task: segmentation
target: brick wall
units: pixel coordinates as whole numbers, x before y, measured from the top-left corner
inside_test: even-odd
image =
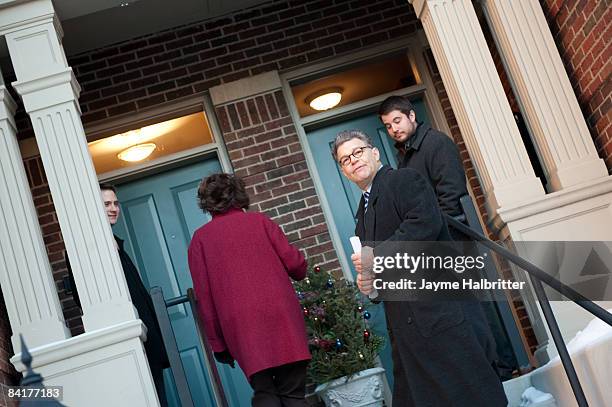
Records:
[[[304,154],[282,92],[279,90],[217,107],[216,112],[226,145],[227,150],[236,174],[244,178],[248,192],[252,199],[251,210],[264,212],[282,226],[290,241],[304,250],[309,261],[322,266],[324,270],[341,273],[336,253],[333,247],[321,207],[313,185],[313,181],[306,164]]]
[[[268,71],[294,68],[413,34],[421,26],[411,6],[403,0],[343,0],[329,1],[301,0],[297,1],[277,1],[212,20],[179,27],[77,55],[68,58],[82,90],[79,100],[85,126],[146,110],[153,107],[202,94],[213,86]],[[339,266],[313,185],[285,103],[279,92],[221,107],[217,113],[234,168],[238,174],[245,176],[253,202],[252,209],[264,211],[283,227],[289,238],[305,251],[310,260],[330,270],[339,270]],[[35,156],[25,162],[65,317],[73,334],[82,332],[82,322],[71,296],[66,293],[61,282],[67,271],[63,256],[64,246],[40,158]],[[21,104],[16,115],[19,139],[34,137],[29,120]],[[10,84],[14,77],[4,81]]]
[[[609,1],[593,0],[540,0],[548,21],[560,54],[584,115],[599,154],[605,161],[609,171],[612,170],[612,119],[611,102],[612,88],[611,78],[612,70],[612,9],[609,5]]]
[[[286,70],[307,65],[413,34],[421,26],[406,0],[301,0],[297,1],[276,1],[212,20],[188,25],[77,55],[68,58],[83,89],[79,100],[85,127],[202,94],[215,85],[273,70]],[[291,240],[304,249],[311,260],[331,270],[339,267],[296,133],[296,129],[288,114],[285,100],[279,91],[218,107],[216,112],[233,166],[238,174],[244,176],[253,200],[253,209],[264,211],[281,225]],[[63,244],[39,157],[27,160],[26,165],[55,277],[59,281],[66,273],[63,255]],[[476,196],[478,207],[485,216],[483,194],[456,122],[440,77],[432,58],[428,58],[436,90],[442,102],[452,135],[459,146],[470,185]],[[72,300],[60,286],[59,291],[66,318],[73,332],[79,332],[82,327]],[[26,116],[21,108],[17,117],[20,139],[31,137],[32,133]]]
[[[411,35],[421,26],[412,8],[405,0],[301,0],[297,1],[277,1],[209,21],[187,25],[67,58],[82,88],[80,103],[85,124],[131,114],[164,103],[200,94],[213,86],[268,71],[294,68],[401,37]],[[33,135],[25,119],[19,131],[23,138]]]
[[[73,335],[83,332],[80,310],[74,302],[72,296],[67,293],[63,285],[63,280],[68,274],[64,254],[65,248],[58,221],[40,156],[25,159],[24,163],[33,198],[42,232],[58,293],[65,319]]]

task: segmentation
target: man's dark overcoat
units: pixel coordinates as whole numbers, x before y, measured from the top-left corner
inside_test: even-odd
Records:
[[[486,356],[461,302],[408,302],[386,301],[384,305],[391,342],[394,374],[393,405],[405,407],[446,406],[506,406],[507,402],[501,383]],[[357,214],[356,234],[364,242],[399,241],[441,241],[451,239],[433,190],[427,181],[417,171],[410,169],[394,170],[385,165],[377,173],[372,183],[367,211],[364,210],[364,201],[362,197]]]

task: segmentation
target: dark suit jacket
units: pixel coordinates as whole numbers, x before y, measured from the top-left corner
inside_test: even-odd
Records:
[[[403,406],[506,406],[506,399],[501,384],[483,349],[471,324],[465,315],[466,309],[461,302],[447,301],[385,301],[384,305],[392,348],[394,376],[393,405]],[[441,241],[450,240],[448,229],[432,188],[425,178],[416,171],[408,168],[396,170],[384,165],[377,173],[372,184],[367,211],[364,210],[364,201],[362,197],[357,214],[356,234],[366,244],[378,244],[374,249],[382,247],[381,242],[402,241]]]
[[[152,370],[153,374],[161,374],[162,369],[169,367],[169,362],[158,321],[155,312],[152,300],[148,291],[141,280],[138,270],[124,249],[124,241],[116,236],[115,236],[118,246],[118,250],[120,259],[130,294],[131,300],[137,310],[139,317],[143,322],[147,328],[147,339],[144,346],[147,357]],[[65,257],[68,270],[71,287],[73,291],[73,298],[76,304],[81,307],[80,299],[75,288],[76,286],[73,275],[67,255]]]

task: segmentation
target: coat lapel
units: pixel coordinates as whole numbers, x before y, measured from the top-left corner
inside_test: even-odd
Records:
[[[365,202],[362,194],[357,212],[355,216],[356,221],[355,234],[357,236],[362,240],[365,238],[364,215],[364,206]]]
[[[370,195],[367,209],[364,216],[365,232],[365,241],[375,241],[376,214],[376,205],[378,197],[378,192],[376,187],[376,183],[374,183],[370,191]]]
[[[377,173],[374,178],[370,192],[370,195],[367,210],[364,215],[364,221],[365,237],[363,240],[372,242],[375,241],[376,233],[377,204],[381,189],[381,179],[391,168],[387,166],[383,166]]]

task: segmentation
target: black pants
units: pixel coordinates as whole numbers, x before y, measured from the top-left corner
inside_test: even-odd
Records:
[[[150,366],[154,382],[160,403],[160,407],[167,407],[168,405],[166,396],[165,392],[165,388],[163,374],[163,368],[159,366],[155,365]]]
[[[250,384],[254,391],[252,402],[252,407],[306,407],[305,394],[306,368],[307,370],[308,361],[300,361],[264,370],[251,375]]]

